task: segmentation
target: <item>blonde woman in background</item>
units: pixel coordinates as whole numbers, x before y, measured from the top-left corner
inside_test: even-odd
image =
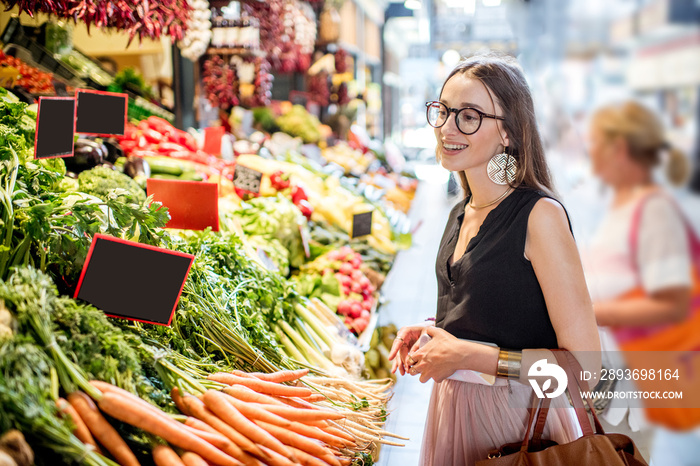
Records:
[[[612,201],[584,258],[584,267],[598,325],[613,328],[612,332],[602,329],[601,339],[604,350],[613,351],[628,338],[633,338],[662,325],[677,323],[689,314],[691,290],[691,259],[685,223],[669,192],[653,179],[655,168],[665,162],[667,179],[677,186],[683,183],[689,170],[686,156],[666,141],[664,128],[652,111],[637,102],[629,101],[600,108],[592,117],[590,128],[590,150],[593,172],[612,192]],[[658,428],[652,448],[651,458],[654,465],[700,465],[700,436],[695,432],[681,434]],[[614,400],[602,416],[611,424],[618,425],[628,414],[631,430],[637,430],[644,425],[642,409],[629,410],[625,400]],[[628,383],[618,382],[617,390],[632,390]],[[609,363],[618,367],[622,362],[611,359]],[[629,294],[633,290],[643,288],[643,293]],[[631,240],[633,234],[637,239],[635,248]]]

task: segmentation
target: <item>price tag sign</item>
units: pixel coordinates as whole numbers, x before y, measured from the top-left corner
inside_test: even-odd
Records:
[[[204,133],[204,142],[203,151],[216,156],[220,156],[221,152],[222,140],[225,134],[225,128],[222,126],[218,126],[216,127],[211,127],[205,128]]]
[[[154,201],[161,202],[168,210],[171,218],[165,228],[172,228],[196,230],[203,230],[209,227],[214,231],[219,231],[218,196],[218,184],[194,181],[164,180],[148,178],[147,183],[147,193],[154,196]]]
[[[37,127],[35,141],[35,159],[72,156],[74,152],[75,114],[75,99],[68,97],[40,97],[38,105]]]
[[[355,238],[371,234],[372,224],[372,211],[353,215],[353,223],[352,227],[351,238]]]
[[[76,132],[97,136],[124,135],[127,120],[128,95],[124,93],[117,93],[80,89],[76,89]]]
[[[121,239],[101,234],[95,234],[83,267],[74,298],[83,300],[99,308],[108,316],[161,325],[169,326],[194,258],[192,255]]]
[[[235,168],[233,183],[235,187],[254,194],[259,194],[261,182],[263,173],[247,167],[237,164]]]

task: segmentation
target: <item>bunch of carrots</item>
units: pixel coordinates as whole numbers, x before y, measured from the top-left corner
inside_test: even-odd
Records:
[[[375,415],[337,406],[337,402],[348,396],[333,384],[346,384],[342,380],[307,377],[308,369],[293,371],[281,371],[269,374],[236,371],[208,375],[207,386],[217,387],[185,390],[182,386],[172,388],[171,397],[183,415],[171,415],[125,390],[105,382],[93,381],[89,383],[102,394],[95,400],[84,393],[77,391],[58,401],[59,410],[72,420],[76,437],[100,453],[106,450],[120,465],[133,466],[139,465],[137,458],[104,415],[143,430],[158,438],[152,453],[155,465],[172,465],[203,466],[210,464],[226,466],[251,465],[287,466],[299,464],[313,466],[349,466],[358,452],[370,452],[375,443],[399,444],[385,440],[383,436],[399,437],[381,430],[382,419]],[[373,399],[389,386],[366,381],[362,387],[351,381],[353,389]],[[363,397],[370,408],[377,400],[369,401]]]

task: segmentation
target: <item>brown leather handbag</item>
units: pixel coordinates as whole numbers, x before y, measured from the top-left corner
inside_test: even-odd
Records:
[[[553,350],[559,365],[566,371],[569,382],[568,390],[583,434],[580,438],[572,442],[560,445],[555,442],[541,438],[545,425],[550,402],[549,398],[540,400],[533,395],[533,402],[529,410],[529,417],[525,437],[522,443],[508,444],[489,453],[488,459],[475,462],[477,466],[573,466],[577,465],[596,466],[648,466],[631,439],[623,434],[605,434],[593,408],[591,400],[586,399],[591,410],[595,427],[595,432],[583,404],[583,398],[580,392],[588,390],[575,374],[581,374],[581,366],[573,355],[565,350]],[[535,423],[532,439],[528,436]],[[574,380],[578,384],[572,387]]]

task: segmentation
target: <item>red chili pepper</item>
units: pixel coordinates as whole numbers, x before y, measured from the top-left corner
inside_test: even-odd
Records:
[[[298,204],[297,205],[301,212],[307,219],[309,221],[314,210],[310,203],[306,200],[300,200]]]
[[[160,152],[164,154],[168,154],[172,152],[180,151],[184,151],[191,152],[187,148],[179,144],[168,142],[163,141],[158,144],[157,149]]]
[[[170,132],[175,129],[168,121],[162,118],[155,116],[149,116],[146,121],[150,128],[162,134],[167,134],[165,133]]]
[[[138,141],[126,139],[128,140],[123,140],[119,143],[122,149],[128,154],[137,147],[137,142]]]
[[[303,200],[308,202],[308,198],[306,194],[304,189],[300,186],[299,185],[295,185],[292,189],[292,200],[295,205],[299,205],[299,202]]]
[[[148,142],[158,144],[156,143],[160,143],[163,139],[163,135],[159,132],[149,128],[148,128],[141,130],[144,137],[146,138]]]

